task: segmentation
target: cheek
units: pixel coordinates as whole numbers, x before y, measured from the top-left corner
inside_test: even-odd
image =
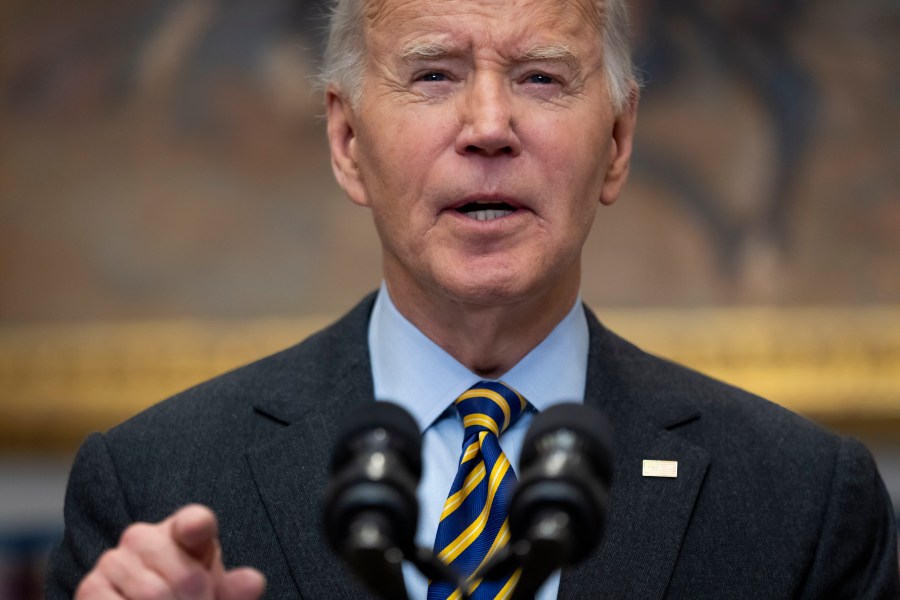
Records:
[[[371,120],[374,124],[365,136],[365,159],[361,161],[370,189],[379,189],[382,193],[393,196],[408,195],[421,189],[421,181],[426,175],[430,165],[439,151],[440,125],[437,119],[428,119],[411,111],[406,111],[402,116],[392,115],[380,115],[380,118]]]
[[[599,203],[606,178],[606,174],[612,157],[612,147],[614,143],[609,132],[604,130],[591,132],[584,130],[579,132],[578,147],[576,154],[577,168],[572,170],[581,178],[581,184],[585,189],[586,193],[590,195],[593,209]]]
[[[582,171],[589,169],[591,164],[598,165],[609,161],[612,127],[599,115],[584,114],[581,110],[561,113],[553,113],[533,123],[528,130],[528,137],[543,148],[543,160],[555,167],[563,167],[567,170],[575,169]]]
[[[558,136],[544,144],[542,160],[545,166],[544,173],[550,180],[551,189],[566,196],[569,200],[572,212],[582,215],[588,213],[592,216],[600,199],[610,154],[610,140],[598,141],[598,134],[582,129],[573,131],[569,128],[567,136]]]
[[[389,250],[398,251],[401,246],[407,246],[414,243],[416,233],[428,219],[419,206],[426,187],[429,161],[421,140],[426,139],[417,123],[410,119],[371,119],[369,129],[360,136],[360,173],[369,196],[373,221],[382,241]]]

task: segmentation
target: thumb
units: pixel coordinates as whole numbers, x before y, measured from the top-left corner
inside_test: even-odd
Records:
[[[216,587],[216,600],[256,600],[262,596],[266,586],[266,580],[262,573],[250,567],[241,567],[226,572]]]
[[[198,504],[184,506],[172,516],[172,536],[174,540],[184,551],[207,567],[211,567],[217,554],[217,545],[218,527],[215,515],[209,508]]]

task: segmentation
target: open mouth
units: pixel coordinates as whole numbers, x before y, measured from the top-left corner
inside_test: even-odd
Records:
[[[470,202],[456,209],[456,211],[472,219],[482,221],[487,221],[499,218],[511,214],[516,209],[505,203],[492,203]]]

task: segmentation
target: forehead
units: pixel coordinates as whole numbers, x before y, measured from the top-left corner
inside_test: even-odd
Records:
[[[487,41],[505,44],[525,44],[562,38],[570,42],[595,43],[599,38],[603,17],[602,0],[368,0],[364,14],[370,49],[376,51],[386,45],[395,47],[416,38],[435,36],[470,44]]]

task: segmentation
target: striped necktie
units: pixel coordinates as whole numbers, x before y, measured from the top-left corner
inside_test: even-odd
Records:
[[[454,401],[466,428],[459,467],[444,507],[436,536],[434,550],[440,559],[468,578],[498,550],[509,542],[508,505],[516,483],[515,473],[499,444],[499,436],[517,420],[526,406],[524,398],[502,382],[481,381]],[[516,571],[497,581],[474,580],[468,583],[472,599],[501,599],[510,597],[520,574]],[[448,582],[432,582],[428,590],[428,600],[455,600],[461,597],[461,592]]]

